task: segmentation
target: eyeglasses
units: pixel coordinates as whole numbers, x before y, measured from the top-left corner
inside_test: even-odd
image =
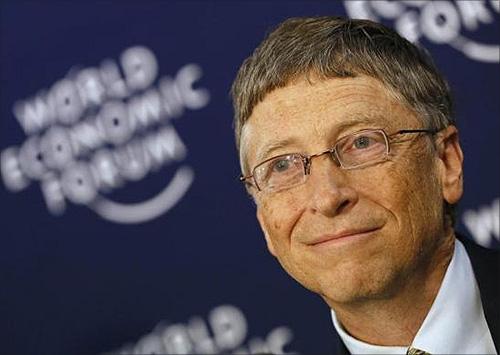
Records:
[[[239,178],[241,182],[253,185],[260,191],[271,192],[275,192],[287,189],[296,186],[305,182],[310,172],[312,159],[327,154],[329,154],[338,167],[345,169],[354,169],[363,167],[384,161],[388,159],[390,150],[390,142],[395,136],[403,134],[421,133],[434,134],[438,131],[425,129],[400,130],[388,136],[383,129],[367,129],[352,133],[338,140],[333,147],[323,152],[312,155],[304,155],[300,153],[294,153],[275,156],[260,163],[252,170],[252,174],[245,176],[241,175]],[[253,183],[248,180],[252,179]]]

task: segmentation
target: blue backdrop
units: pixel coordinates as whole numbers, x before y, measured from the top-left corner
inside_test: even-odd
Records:
[[[228,91],[239,66],[272,27],[287,17],[311,15],[343,15],[372,18],[393,27],[428,49],[453,88],[465,160],[465,195],[460,205],[458,229],[485,246],[499,248],[500,59],[499,46],[500,1],[347,1],[342,1],[128,2],[2,2],[0,6],[0,142],[2,182],[0,189],[0,326],[1,352],[15,354],[166,353],[278,352],[333,353],[333,328],[327,306],[317,297],[290,279],[268,253],[256,220],[254,206],[237,179],[239,169],[232,132],[232,107]]]

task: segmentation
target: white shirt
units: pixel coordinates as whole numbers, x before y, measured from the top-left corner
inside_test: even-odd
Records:
[[[432,354],[497,354],[494,345],[484,314],[479,291],[470,260],[462,243],[456,240],[452,259],[448,267],[437,295],[426,317],[410,346]],[[331,313],[334,325],[343,342],[352,354],[406,354],[408,347],[392,346],[382,346],[369,344],[356,339],[347,333],[337,319],[333,309]]]

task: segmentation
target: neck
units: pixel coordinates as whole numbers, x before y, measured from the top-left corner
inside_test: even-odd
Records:
[[[366,300],[340,304],[326,300],[335,311],[338,320],[349,334],[357,339],[374,345],[397,346],[409,346],[420,328],[436,297],[449,264],[453,255],[455,235],[451,233],[438,248],[425,267],[418,273],[409,278],[399,287],[397,292],[386,298]]]

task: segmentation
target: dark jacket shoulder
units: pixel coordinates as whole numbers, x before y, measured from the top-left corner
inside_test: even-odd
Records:
[[[486,320],[495,345],[496,350],[500,353],[500,298],[500,251],[498,250],[485,248],[477,244],[473,241],[461,235],[456,236],[464,245],[471,261],[478,286],[480,290],[482,304]]]

